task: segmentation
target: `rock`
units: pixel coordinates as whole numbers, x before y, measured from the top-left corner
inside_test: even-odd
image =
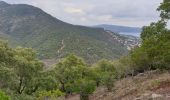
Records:
[[[150,93],[146,93],[144,94],[139,97],[134,99],[135,100],[152,100],[151,94]]]
[[[139,97],[134,99],[135,100],[166,100],[164,96],[159,94],[155,94],[154,92],[154,94],[146,93],[144,94]]]
[[[155,100],[165,100],[164,96],[159,94],[152,94],[152,99]]]

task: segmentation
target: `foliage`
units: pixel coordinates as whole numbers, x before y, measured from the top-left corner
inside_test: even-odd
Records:
[[[17,86],[16,85],[17,91],[18,93],[22,94],[23,92],[27,92],[27,94],[31,94],[37,90],[38,88],[38,83],[41,72],[43,69],[43,64],[39,61],[36,59],[36,54],[32,49],[26,48],[18,48],[16,49],[15,50],[15,55],[14,57],[16,61],[15,73],[16,73],[18,81],[19,82]]]
[[[58,63],[57,63],[55,68],[53,69],[47,70],[43,70],[43,64],[37,59],[35,51],[29,48],[23,48],[19,47],[14,49],[8,47],[7,43],[3,42],[0,42],[0,54],[0,61],[1,59],[0,68],[0,77],[1,75],[0,83],[1,81],[0,87],[8,91],[13,99],[16,100],[30,100],[35,99],[34,95],[37,94],[39,99],[46,98],[46,97],[55,98],[64,95],[63,93],[66,93],[66,95],[70,93],[78,93],[81,95],[82,99],[84,98],[88,98],[89,95],[94,92],[96,86],[93,80],[95,75],[92,70],[87,68],[87,66],[82,59],[74,55],[70,55]]]
[[[13,60],[14,54],[14,53],[12,49],[8,47],[7,43],[4,41],[0,41],[0,75],[1,79],[0,80],[1,84],[0,87],[7,87],[11,82],[8,81],[10,80],[15,76],[13,72],[14,69],[12,68],[13,66],[14,58]]]
[[[152,38],[156,38],[157,35],[159,35],[164,32],[168,30],[164,27],[166,27],[166,22],[163,20],[161,20],[156,23],[151,23],[150,26],[144,26],[141,34],[141,37],[143,41],[148,39],[152,37]]]
[[[96,64],[96,67],[92,68],[87,66],[83,59],[76,56],[72,54],[67,56],[67,57],[58,62],[53,68],[46,70],[43,69],[44,66],[42,62],[38,60],[36,56],[36,52],[29,48],[22,48],[20,47],[16,48],[12,48],[8,47],[7,43],[3,42],[0,42],[0,55],[0,61],[1,59],[0,68],[0,72],[1,80],[0,78],[1,85],[0,83],[0,88],[2,88],[8,92],[13,100],[34,100],[36,95],[38,99],[48,98],[55,99],[65,94],[68,95],[73,93],[77,93],[80,94],[81,100],[87,100],[89,99],[89,95],[93,93],[95,91],[96,87],[97,86],[102,85],[106,86],[111,91],[114,85],[115,77],[115,69],[113,63],[109,61],[105,60],[103,60]]]
[[[149,66],[151,62],[147,55],[147,54],[143,49],[142,47],[140,48],[135,49],[133,53],[132,53],[130,57],[131,57],[132,65],[130,66],[134,69],[135,73],[139,73],[137,72],[142,73],[146,70],[149,70],[149,67],[151,66]]]
[[[55,70],[55,76],[59,83],[60,83],[59,87],[61,91],[66,93],[66,95],[72,93],[79,93],[81,95],[82,99],[84,98],[88,98],[88,95],[92,93],[95,89],[95,85],[91,77],[94,77],[89,75],[93,75],[91,70],[88,70],[86,65],[82,59],[74,55],[70,55],[68,56],[57,64],[54,70]]]
[[[170,7],[170,1],[168,0],[163,0],[163,1],[159,7],[158,10],[159,11],[161,12],[160,16],[161,18],[167,20],[165,19],[170,19],[170,9],[169,11]]]
[[[14,49],[9,47],[7,43],[0,41],[0,84],[0,88],[7,91],[13,100],[34,100],[36,95],[38,99],[55,99],[61,96],[76,93],[80,94],[81,100],[89,100],[89,95],[93,93],[98,86],[105,86],[109,91],[113,91],[115,80],[126,76],[131,75],[137,74],[145,71],[157,69],[166,70],[170,70],[170,30],[166,28],[170,16],[169,12],[170,4],[170,0],[164,0],[158,9],[161,13],[161,18],[158,22],[152,23],[148,26],[143,27],[143,30],[141,35],[142,41],[142,45],[139,47],[131,51],[130,55],[122,58],[117,61],[113,62],[106,60],[102,60],[95,64],[94,66],[90,67],[85,63],[83,59],[76,56],[72,54],[61,60],[53,68],[46,70],[43,69],[44,66],[42,62],[37,59],[36,52],[29,48],[23,48],[19,47]],[[110,45],[114,44],[104,40],[103,38],[103,30],[98,30],[80,27],[73,27],[72,29],[63,29],[56,32],[55,27],[50,29],[54,31],[46,31],[42,33],[40,31],[34,35],[29,35],[28,38],[24,36],[25,34],[20,33],[19,37],[25,37],[23,40],[23,46],[30,46],[40,51],[39,56],[48,58],[52,56],[63,57],[68,53],[72,52],[82,56],[90,60],[94,58],[96,59],[105,58],[103,57],[113,58],[112,54],[115,53]],[[59,43],[63,40],[66,46],[61,53],[57,54],[56,51],[63,46]],[[8,96],[7,96],[2,92],[0,92],[0,99],[3,98],[9,100]],[[116,56],[120,55],[122,51],[116,53]],[[69,30],[74,30],[73,35]],[[47,41],[41,45],[42,41]],[[48,26],[43,29],[48,29]],[[29,29],[25,32],[28,33]],[[13,36],[17,36],[14,33]],[[108,36],[104,36],[105,39]],[[120,45],[116,45],[117,48]],[[48,54],[44,54],[47,52],[48,50]],[[84,54],[81,54],[83,50]],[[55,25],[57,23],[52,23]],[[43,37],[38,37],[40,35]],[[67,33],[66,35],[62,34]],[[68,38],[65,37],[68,35]],[[29,39],[31,36],[31,40]]]
[[[59,83],[57,81],[54,76],[53,70],[45,70],[47,71],[43,71],[39,80],[39,87],[38,91],[45,91],[43,90],[47,91],[59,89],[58,88]]]
[[[89,100],[89,95],[93,93],[95,90],[96,85],[94,81],[92,80],[90,80],[86,78],[87,79],[80,79],[76,81],[76,87],[75,85],[76,89],[76,93],[77,91],[80,95],[80,100]]]
[[[0,52],[0,75],[1,79],[0,80],[0,88],[2,88],[8,92],[9,92],[13,100],[23,100],[27,98],[33,98],[29,95],[31,95],[36,92],[39,88],[43,89],[47,89],[43,85],[43,82],[46,82],[46,77],[50,77],[47,75],[48,76],[44,76],[42,75],[46,73],[44,72],[43,71],[43,64],[37,59],[36,54],[32,49],[28,48],[21,48],[21,47],[14,49],[8,47],[7,43],[2,41],[1,43],[0,41]],[[44,80],[42,78],[42,77],[45,78]],[[43,81],[42,83],[42,79]]]
[[[98,62],[97,65],[97,69],[95,69],[99,71],[96,73],[100,73],[100,76],[98,76],[100,80],[100,83],[107,87],[107,88],[110,92],[112,90],[114,86],[114,82],[116,77],[115,78],[116,74],[116,70],[114,64],[111,62],[106,60],[102,60]]]
[[[73,86],[71,86],[75,83],[76,79],[77,81],[78,79],[83,77],[84,70],[86,66],[85,65],[85,64],[82,59],[79,58],[73,55],[70,55],[67,57],[62,61],[57,64],[55,68],[55,76],[58,81],[59,81],[61,86],[60,87],[62,92],[67,92],[65,93],[73,92]]]
[[[128,56],[125,56],[121,58],[120,59],[113,62],[116,69],[116,79],[119,79],[124,78],[128,76],[131,76],[132,75],[133,77],[134,73],[134,63],[133,63],[131,58],[129,54]]]
[[[169,33],[170,33],[169,29],[165,28],[167,27],[167,23],[170,17],[170,10],[169,12],[170,5],[170,1],[168,0],[164,0],[161,4],[157,10],[161,12],[160,16],[161,18],[158,22],[154,23],[151,23],[150,26],[147,26],[143,27],[143,30],[141,34],[142,42],[142,46],[133,51],[132,55],[131,53],[131,57],[134,67],[134,69],[138,72],[142,72],[146,70],[158,69],[165,70],[169,70],[170,68],[170,62],[169,64],[170,55],[169,50],[170,52],[170,39],[169,41],[170,36]]]
[[[42,91],[38,92],[37,100],[42,100],[46,98],[50,99],[51,100],[55,100],[59,97],[64,96],[64,93],[59,90],[52,90],[50,91]]]
[[[7,96],[4,92],[0,91],[0,100],[11,100],[9,96]]]

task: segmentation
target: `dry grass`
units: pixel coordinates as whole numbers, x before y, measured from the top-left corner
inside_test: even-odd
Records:
[[[99,92],[95,92],[93,96],[92,95],[91,100],[133,100],[138,97],[142,95],[156,93],[163,94],[170,93],[170,74],[167,72],[161,73],[163,72],[155,71],[151,71],[153,72],[149,72],[142,74],[140,74],[134,77],[131,77],[127,78],[117,81],[115,87],[115,91],[113,92],[106,92],[105,88],[104,90],[97,90]],[[102,91],[103,91],[103,95],[102,92]],[[96,98],[98,99],[95,99]]]
[[[134,77],[125,78],[116,82],[115,88],[113,92],[108,92],[106,88],[101,87],[96,90],[93,95],[90,96],[90,100],[137,100],[134,98],[137,98],[141,96],[149,95],[154,94],[159,94],[163,95],[170,94],[170,75],[168,72],[152,71],[153,72],[149,72],[142,74],[140,74]],[[71,96],[65,100],[79,100],[79,95],[73,95],[75,96]],[[147,99],[141,99],[144,100],[149,100]],[[168,100],[170,100],[169,98]]]

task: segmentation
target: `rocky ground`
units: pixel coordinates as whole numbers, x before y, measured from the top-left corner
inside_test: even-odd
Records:
[[[96,90],[93,95],[90,96],[90,100],[170,100],[170,75],[168,72],[152,71],[153,72],[149,72],[141,74],[140,74],[134,77],[131,77],[120,80],[116,82],[115,88],[113,92],[108,92],[105,88],[101,87]],[[65,100],[79,100],[79,96],[77,95],[73,95],[75,96],[71,96]]]

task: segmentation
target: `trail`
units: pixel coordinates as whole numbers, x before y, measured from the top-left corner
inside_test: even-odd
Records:
[[[65,47],[64,40],[62,40],[61,45],[62,45],[60,49],[59,47],[59,50],[56,52],[60,53]]]

